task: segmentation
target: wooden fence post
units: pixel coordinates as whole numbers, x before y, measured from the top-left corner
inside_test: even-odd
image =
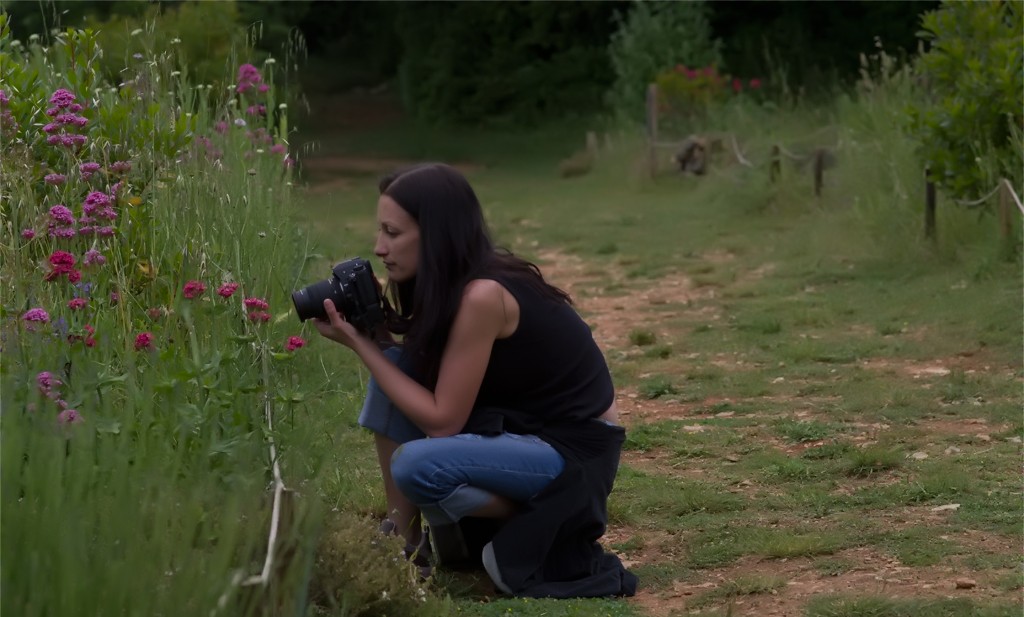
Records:
[[[925,195],[926,199],[925,206],[925,236],[930,239],[935,240],[936,232],[936,222],[935,218],[936,204],[936,192],[935,185],[932,179],[930,166],[925,168]]]
[[[781,177],[781,171],[780,148],[777,144],[772,146],[771,152],[770,175],[770,181],[773,183]]]
[[[1012,197],[1010,193],[1011,187],[1008,180],[1004,178],[999,180],[999,215],[1001,235],[1002,239],[1009,244],[1013,233],[1012,211],[1011,208]]]
[[[647,116],[648,161],[650,177],[654,177],[657,170],[657,163],[656,144],[658,140],[658,116],[657,85],[653,83],[648,85],[646,98]]]
[[[823,186],[823,176],[825,163],[824,148],[817,148],[814,153],[813,171],[814,179],[814,192],[815,196],[820,198]]]

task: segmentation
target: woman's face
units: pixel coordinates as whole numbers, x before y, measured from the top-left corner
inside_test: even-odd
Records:
[[[382,261],[387,271],[389,280],[398,283],[410,280],[416,275],[418,264],[420,241],[420,229],[418,223],[395,201],[386,194],[379,197],[377,218],[379,229],[374,252]]]

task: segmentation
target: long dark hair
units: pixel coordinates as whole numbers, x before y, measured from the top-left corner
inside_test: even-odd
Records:
[[[419,224],[420,244],[417,275],[411,280],[400,283],[389,282],[387,293],[396,306],[388,325],[392,332],[405,335],[405,351],[413,360],[422,383],[431,389],[435,386],[443,352],[466,285],[472,279],[498,275],[520,281],[552,301],[572,304],[569,294],[545,281],[536,265],[494,246],[477,196],[464,176],[450,165],[429,163],[400,169],[382,178],[379,184],[380,194],[389,196]]]

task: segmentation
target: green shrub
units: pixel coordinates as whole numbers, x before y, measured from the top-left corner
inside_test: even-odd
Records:
[[[625,17],[616,14],[618,29],[612,36],[608,50],[614,74],[614,83],[608,93],[608,100],[613,111],[621,119],[643,121],[647,86],[655,81],[658,74],[677,65],[700,67],[720,65],[720,41],[712,39],[707,6],[702,1],[689,2],[634,2]]]
[[[1010,178],[1018,188],[1022,185],[1021,130],[1024,126],[1024,90],[1021,86],[1021,76],[1024,71],[1024,17],[1017,2],[955,2],[944,2],[939,9],[924,14],[920,36],[930,43],[930,48],[920,56],[917,69],[931,95],[910,109],[912,130],[920,142],[921,151],[937,181],[956,198],[976,198],[988,192],[1000,176]]]

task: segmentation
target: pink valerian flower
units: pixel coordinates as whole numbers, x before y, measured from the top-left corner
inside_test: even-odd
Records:
[[[24,239],[29,240],[35,238],[36,234],[35,230],[30,228],[26,228],[22,230],[21,235]]]
[[[248,107],[246,111],[247,115],[256,116],[266,116],[266,107],[262,103],[257,105],[253,105]]]
[[[115,229],[109,225],[104,227],[98,227],[96,230],[96,235],[100,237],[111,237],[115,235]]]
[[[75,220],[71,210],[62,204],[56,204],[49,209],[49,215],[54,224],[73,225]]]
[[[87,180],[95,173],[101,168],[100,164],[95,162],[87,162],[79,165],[79,169],[81,176],[82,180]]]
[[[762,84],[760,79],[754,78],[749,80],[749,88],[753,90],[760,89]]]
[[[75,103],[76,96],[71,92],[63,88],[55,91],[48,102],[58,109],[66,109]],[[48,112],[48,115],[56,115]]]
[[[68,425],[78,423],[84,420],[77,410],[68,408],[61,411],[58,417],[58,422],[62,425]]]
[[[292,336],[288,338],[285,349],[289,352],[292,352],[302,347],[306,344],[306,341],[302,338],[298,336]]]
[[[132,168],[131,161],[116,161],[109,166],[110,171],[119,174],[123,174],[129,172]]]
[[[251,88],[256,87],[262,82],[262,77],[258,69],[251,64],[246,63],[240,66],[238,72],[238,83],[236,89],[237,93],[243,93]]]
[[[186,299],[194,299],[203,294],[206,290],[205,284],[199,281],[191,280],[186,283],[183,289],[183,294]]]
[[[214,128],[215,131],[220,134],[226,134],[229,129],[229,124],[225,121],[222,120],[215,123]]]
[[[48,371],[44,371],[39,373],[38,372],[36,379],[39,390],[45,396],[49,396],[63,384],[58,378]]]
[[[224,298],[228,298],[232,296],[238,288],[239,284],[235,282],[229,282],[221,285],[217,290],[217,294]]]
[[[60,269],[66,271],[72,268],[76,263],[76,259],[74,255],[65,251],[57,250],[52,253],[49,257],[48,260],[51,266],[56,269]]]
[[[287,146],[283,144],[276,144],[270,147],[270,152],[276,154],[287,154]]]
[[[134,342],[134,346],[136,351],[148,350],[152,348],[153,340],[153,335],[148,332],[142,332],[137,335]]]
[[[80,310],[86,307],[88,303],[87,299],[83,298],[74,298],[67,302],[67,305],[70,309],[75,311]]]
[[[734,78],[732,81],[732,88],[734,92],[738,94],[742,92],[743,86],[742,81],[738,78]]]
[[[27,310],[22,316],[23,320],[29,323],[35,323],[44,324],[50,322],[50,315],[43,309],[38,307]]]
[[[81,279],[81,273],[78,269],[74,269],[67,273],[67,280],[72,283],[78,283]]]
[[[268,322],[272,316],[268,312],[264,311],[255,311],[250,313],[246,316],[250,321],[257,322]]]
[[[110,205],[113,200],[111,196],[105,193],[98,191],[94,191],[89,193],[82,205],[83,212],[85,215],[92,216],[96,210]]]
[[[104,265],[106,262],[106,257],[96,249],[90,249],[83,255],[83,262],[85,266],[100,265]]]
[[[48,145],[57,145],[67,147],[77,147],[85,144],[88,138],[84,135],[65,133],[66,134],[55,135],[51,135],[47,137],[46,141]]]
[[[53,251],[49,258],[49,262],[51,269],[43,279],[47,281],[51,281],[63,275],[68,275],[69,281],[73,272],[77,272],[74,267],[77,264],[74,255],[65,251]]]
[[[48,184],[56,186],[63,184],[66,180],[66,175],[56,173],[52,173],[48,174],[44,177],[44,182]]]
[[[259,93],[264,93],[268,92],[270,88],[268,84],[263,83],[259,85],[257,89]]]
[[[95,329],[90,325],[87,324],[82,327],[85,333],[84,338],[82,335],[74,333],[70,333],[67,338],[68,342],[72,344],[80,341],[84,342],[85,346],[91,348],[96,345],[96,341],[93,336],[95,333]]]
[[[243,303],[247,308],[252,309],[256,309],[265,310],[269,309],[269,304],[265,299],[253,297],[243,299]]]
[[[74,227],[50,225],[48,228],[48,236],[58,238],[71,238],[76,236],[77,232]]]
[[[115,305],[119,304],[120,298],[120,294],[116,291],[112,291],[109,297],[111,305]]]

